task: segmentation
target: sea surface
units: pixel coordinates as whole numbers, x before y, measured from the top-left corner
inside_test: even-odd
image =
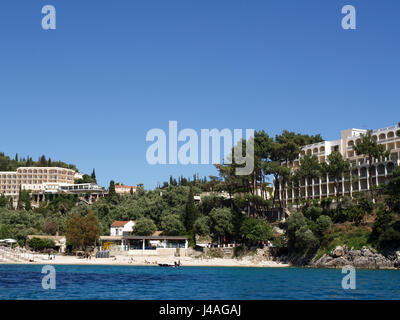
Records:
[[[342,273],[340,269],[278,268],[213,267],[192,267],[166,268],[155,266],[100,266],[56,265],[55,289],[42,289],[42,279],[47,275],[42,273],[42,265],[22,265],[2,264],[0,268],[0,299],[72,299],[76,300],[95,299],[149,299],[153,300],[164,299],[225,299],[229,300],[246,299],[400,299],[400,271],[390,270],[356,270],[356,289],[343,290],[342,285],[342,278],[347,275]]]

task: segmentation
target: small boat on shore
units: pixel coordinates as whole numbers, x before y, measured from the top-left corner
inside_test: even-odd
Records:
[[[174,264],[165,264],[159,263],[158,265],[161,267],[178,267],[180,266],[180,262],[178,263],[175,262]]]

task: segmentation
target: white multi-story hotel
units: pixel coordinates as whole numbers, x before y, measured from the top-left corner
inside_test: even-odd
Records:
[[[55,167],[19,167],[15,172],[5,171],[0,173],[0,194],[7,196],[11,196],[15,197],[18,196],[20,188],[23,190],[40,191],[47,189],[55,188],[61,184],[73,184],[75,171],[70,169]]]
[[[343,177],[339,189],[340,194],[351,197],[353,193],[370,190],[368,164],[368,160],[364,155],[357,156],[352,148],[360,139],[360,135],[367,133],[367,130],[357,129],[349,129],[341,131],[341,138],[333,141],[325,141],[303,147],[299,158],[305,155],[313,155],[317,156],[320,162],[324,162],[329,154],[334,151],[338,151],[342,154],[343,158],[348,160],[351,164],[351,168],[352,174],[347,178]],[[395,167],[399,165],[400,147],[399,125],[395,126],[379,129],[373,131],[372,138],[380,144],[384,145],[386,150],[390,151],[390,157],[383,159],[373,159],[374,167],[372,175],[372,183],[377,186],[385,183],[387,177],[390,176]],[[317,179],[306,179],[300,182],[300,190],[288,186],[282,196],[285,203],[294,203],[298,197],[300,200],[311,199],[319,199],[336,196],[335,187],[333,181],[327,175]],[[287,165],[295,171],[299,166],[301,160],[298,159]]]

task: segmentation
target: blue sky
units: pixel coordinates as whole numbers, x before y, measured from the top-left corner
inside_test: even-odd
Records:
[[[264,129],[273,136],[284,129],[311,134],[321,133],[324,139],[338,139],[340,130],[350,128],[379,128],[400,122],[399,58],[400,4],[399,0],[366,1],[272,0],[148,0],[144,1],[2,0],[0,4],[0,99],[1,121],[0,151],[10,154],[29,155],[36,159],[42,154],[77,165],[80,170],[89,173],[95,167],[99,183],[107,187],[110,179],[133,185],[144,182],[146,188],[152,188],[168,179],[171,174],[189,176],[198,173],[202,176],[217,173],[213,166],[149,165],[146,161],[146,149],[151,144],[145,141],[146,132],[153,128],[168,129],[168,120],[177,120],[179,129],[192,128],[200,132],[201,128],[244,128]],[[41,7],[47,4],[54,5],[57,11],[57,30],[46,31],[41,28]],[[341,25],[341,8],[346,4],[353,4],[357,11],[357,30],[342,30]]]

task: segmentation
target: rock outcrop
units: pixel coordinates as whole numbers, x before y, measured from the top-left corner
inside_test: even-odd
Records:
[[[400,251],[395,251],[384,253],[377,253],[373,252],[368,248],[364,247],[360,250],[349,249],[345,246],[338,246],[327,255],[324,255],[316,261],[311,261],[309,265],[316,267],[329,267],[336,268],[350,265],[356,268],[373,269],[391,269],[400,267]]]

